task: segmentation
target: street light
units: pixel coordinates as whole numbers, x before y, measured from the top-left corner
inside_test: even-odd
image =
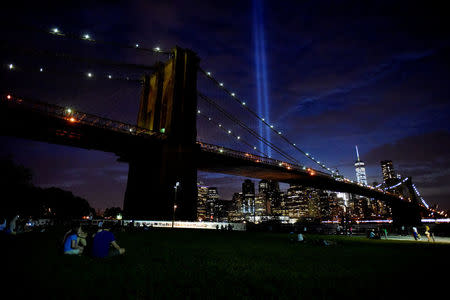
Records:
[[[174,187],[175,191],[174,194],[174,198],[173,213],[172,224],[172,228],[174,228],[175,212],[177,207],[176,202],[177,194],[177,190],[180,184],[181,183],[177,182],[176,183]]]

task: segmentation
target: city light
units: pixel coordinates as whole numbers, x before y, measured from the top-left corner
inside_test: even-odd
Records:
[[[83,39],[89,40],[90,39],[90,35],[88,34],[84,34],[83,37]]]
[[[155,47],[154,50],[156,51],[160,51],[160,48],[159,47]]]
[[[89,73],[86,74],[88,78],[89,76],[89,78],[93,77],[93,74],[89,72]]]
[[[55,33],[59,33],[59,29],[57,28],[53,28],[51,31],[51,32],[57,34]]]
[[[8,94],[7,97],[6,95],[7,100],[11,100],[12,98],[12,96]]]
[[[14,69],[14,65],[13,64],[9,64],[8,67],[10,70]]]

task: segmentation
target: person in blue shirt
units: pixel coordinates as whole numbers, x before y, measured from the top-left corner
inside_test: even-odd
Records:
[[[125,254],[125,249],[120,247],[117,243],[114,235],[110,230],[110,224],[104,223],[102,228],[98,230],[98,232],[94,235],[92,247],[92,255],[97,258],[104,258],[117,256]]]
[[[65,235],[64,242],[64,254],[71,255],[81,255],[83,252],[86,245],[86,234],[83,232],[80,224],[74,224],[72,227],[71,231],[70,231]]]

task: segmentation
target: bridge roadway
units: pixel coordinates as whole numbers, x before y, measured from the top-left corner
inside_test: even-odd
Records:
[[[84,113],[75,112],[63,107],[45,103],[26,101],[5,94],[0,100],[0,135],[19,137],[38,141],[115,153],[121,161],[128,161],[129,153],[136,149],[142,149],[162,144],[167,139],[166,135],[148,130],[124,123]],[[197,162],[198,170],[263,179],[271,179],[276,181],[312,187],[339,192],[345,192],[391,202],[405,202],[395,195],[379,189],[365,187],[352,182],[334,178],[328,174],[301,166],[293,165],[280,161],[201,142],[197,142]]]

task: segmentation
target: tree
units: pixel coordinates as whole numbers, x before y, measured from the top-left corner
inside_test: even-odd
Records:
[[[88,202],[84,199],[73,195],[72,192],[63,190],[55,187],[44,189],[34,186],[31,181],[32,177],[31,170],[23,166],[17,164],[10,158],[0,158],[0,191],[1,195],[0,206],[0,211],[5,215],[0,217],[11,217],[16,214],[38,218],[45,217],[57,218],[61,219],[66,218],[79,218],[90,214],[95,215],[95,211],[90,206]]]

